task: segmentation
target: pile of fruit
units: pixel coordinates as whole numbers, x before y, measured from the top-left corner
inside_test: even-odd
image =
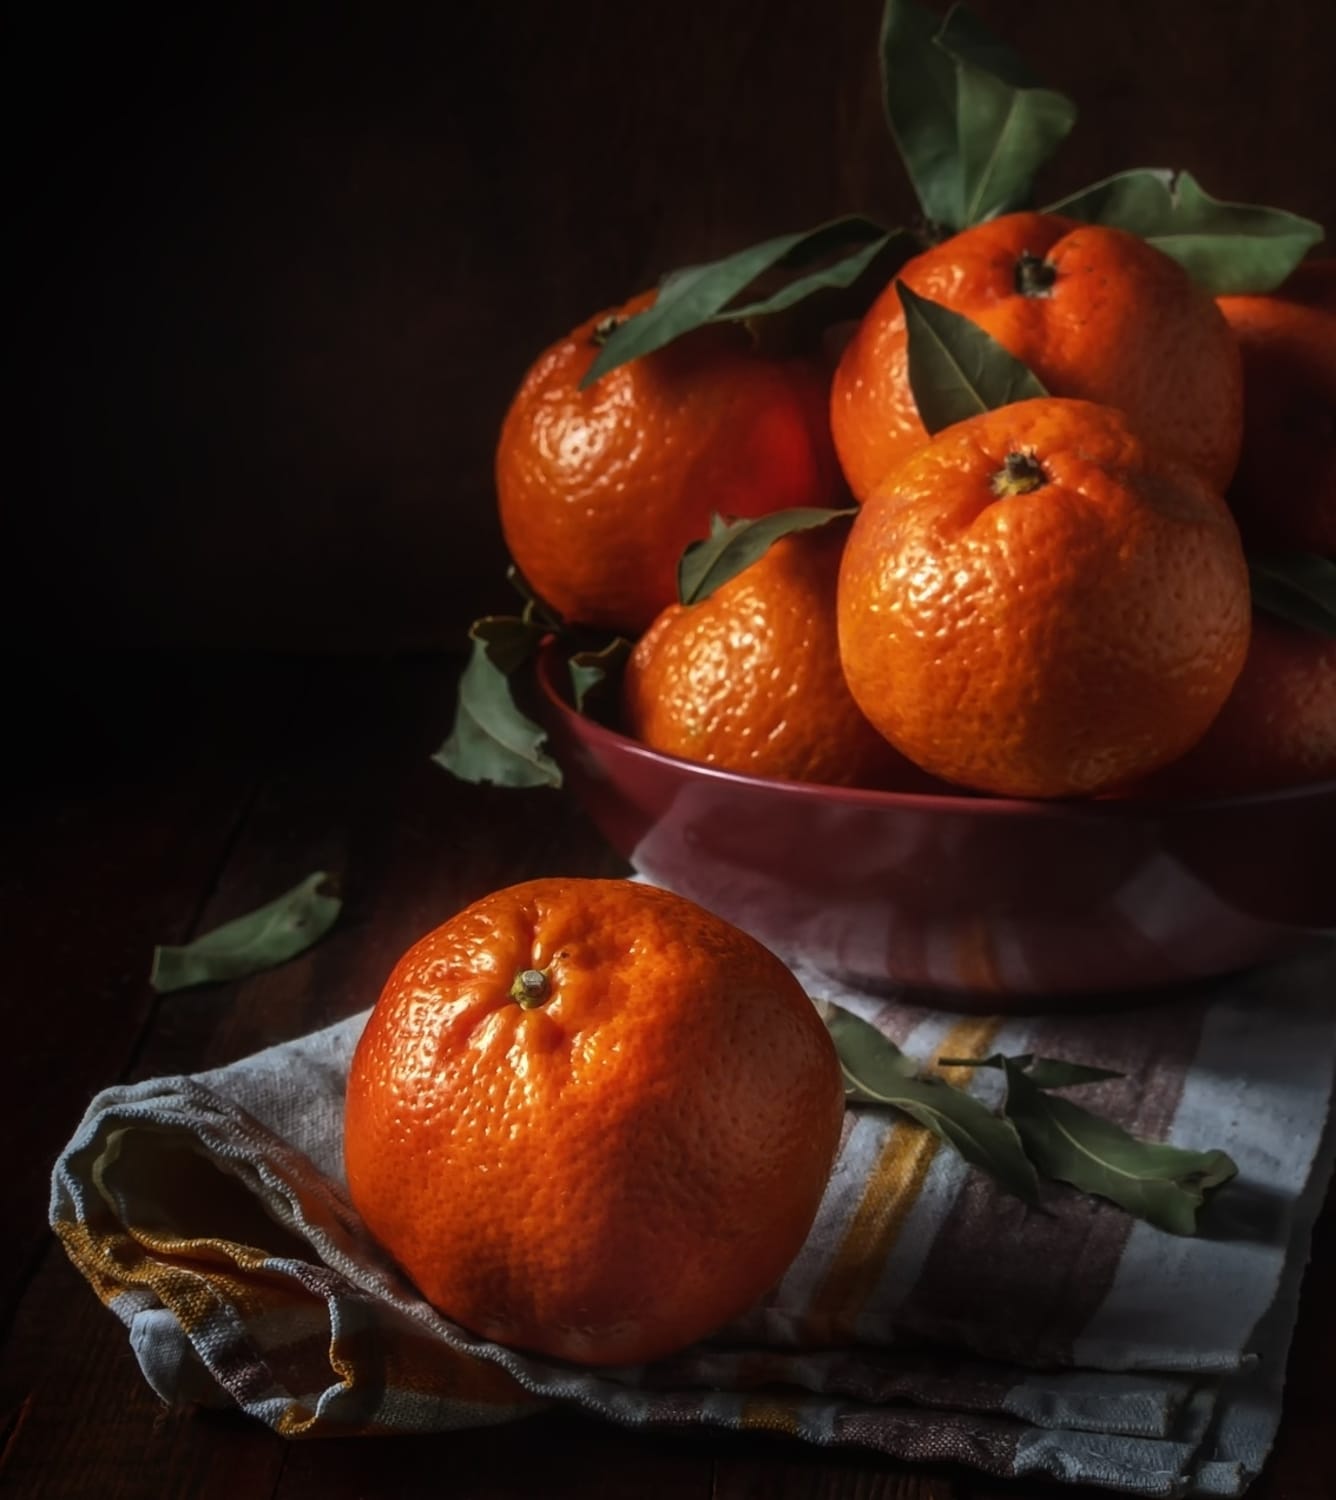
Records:
[[[1336,261],[1310,258],[1321,228],[1284,211],[1215,201],[1186,174],[1130,170],[1038,212],[1029,207],[1033,177],[1075,120],[1070,100],[1041,87],[958,7],[943,22],[907,0],[889,0],[882,32],[888,121],[924,211],[915,234],[850,218],[667,276],[657,289],[592,317],[536,360],[506,415],[495,466],[501,525],[527,602],[520,618],[478,621],[455,730],[439,757],[461,777],[521,784],[550,779],[539,732],[514,703],[506,678],[547,633],[568,643],[578,686],[618,687],[616,722],[658,751],[761,776],[900,790],[938,789],[1021,797],[1231,795],[1336,777]]]
[[[507,411],[495,466],[500,512],[523,612],[476,621],[454,730],[437,758],[462,778],[524,786],[560,780],[515,692],[518,670],[545,639],[565,650],[576,705],[596,691],[624,731],[663,752],[756,775],[852,786],[1020,797],[1231,795],[1336,777],[1336,261],[1309,258],[1322,230],[1292,214],[1213,200],[1187,174],[1131,170],[1037,212],[1033,178],[1076,115],[958,7],[942,21],[908,0],[888,0],[881,34],[888,120],[924,212],[914,234],[851,217],[667,276],[657,289],[593,316],[536,360]],[[398,964],[359,1044],[349,1077],[345,1145],[349,1191],[365,1223],[434,1305],[478,1335],[566,1360],[612,1364],[654,1359],[716,1329],[773,1285],[808,1233],[839,1145],[844,1101],[902,1109],[1031,1204],[1041,1172],[1124,1203],[1173,1233],[1192,1233],[1204,1194],[1235,1174],[1227,1156],[1146,1145],[1062,1100],[1062,1140],[1094,1121],[1078,1150],[1044,1157],[1043,1140],[937,1078],[920,1077],[875,1029],[846,1016],[835,1048],[792,974],[753,939],[677,895],[631,882],[551,879],[493,893],[424,938]],[[1008,1104],[1110,1073],[1057,1060],[971,1059],[1007,1069]],[[851,1069],[848,1047],[882,1049]]]

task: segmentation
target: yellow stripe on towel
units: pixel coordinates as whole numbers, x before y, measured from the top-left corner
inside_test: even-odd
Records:
[[[746,1401],[741,1414],[740,1425],[743,1430],[772,1432],[790,1436],[798,1436],[800,1432],[800,1419],[798,1411],[794,1403],[775,1398],[757,1398]]]
[[[887,1259],[919,1195],[941,1143],[930,1131],[905,1119],[895,1123],[867,1177],[861,1197],[824,1278],[813,1297],[807,1322],[818,1339],[844,1342],[854,1337],[856,1323],[878,1282]],[[959,1022],[946,1033],[938,1049],[938,1056],[976,1056],[984,1053],[1002,1025],[998,1017],[970,1017]],[[942,1068],[935,1062],[925,1071],[940,1077],[958,1072]]]

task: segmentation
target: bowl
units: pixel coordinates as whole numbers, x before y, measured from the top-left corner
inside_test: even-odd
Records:
[[[1022,1010],[1094,1005],[1229,973],[1296,950],[1336,924],[1336,780],[1260,795],[1208,801],[1045,801],[848,789],[748,776],[659,753],[574,710],[565,659],[551,640],[538,654],[534,707],[570,791],[614,849],[648,879],[701,903],[788,957],[798,955],[839,979],[961,1009]]]

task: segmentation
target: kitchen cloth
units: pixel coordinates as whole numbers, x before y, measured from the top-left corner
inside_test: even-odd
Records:
[[[788,958],[811,995],[857,1012],[917,1058],[1031,1052],[1119,1069],[1126,1076],[1075,1090],[1070,1096],[1141,1134],[1232,1155],[1240,1175],[1212,1200],[1199,1237],[1177,1238],[1057,1184],[1047,1189],[1042,1213],[1008,1196],[920,1127],[889,1110],[850,1106],[837,1163],[810,1237],[774,1293],[715,1338],[652,1366],[593,1370],[516,1352],[475,1337],[429,1308],[365,1231],[346,1196],[340,1155],[345,1073],[365,1014],[213,1071],[110,1088],[95,1099],[54,1169],[50,1222],[76,1266],[125,1325],[145,1378],[165,1402],[235,1405],[286,1435],[422,1433],[499,1422],[564,1403],[628,1425],[780,1431],[815,1443],[863,1446],[913,1461],[959,1461],[997,1475],[1046,1475],[1153,1496],[1240,1494],[1262,1465],[1278,1424],[1285,1364],[1313,1222],[1325,1193],[1335,1145],[1328,1118],[1336,1053],[1336,945],[1324,941],[1295,959],[1226,979],[1182,997],[1095,1016],[962,1017],[852,990]],[[998,1074],[952,1070],[951,1079],[991,1102],[999,1096]]]

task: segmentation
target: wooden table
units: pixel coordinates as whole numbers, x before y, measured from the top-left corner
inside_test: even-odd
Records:
[[[24,1497],[348,1500],[355,1496],[589,1496],[717,1500],[873,1497],[966,1500],[1074,1492],[1032,1482],[1004,1485],[963,1471],[915,1469],[856,1451],[826,1452],[763,1436],[634,1434],[567,1413],[438,1438],[287,1443],[243,1417],[165,1412],[140,1377],[121,1324],[100,1307],[49,1235],[45,1219],[49,1168],[93,1092],[114,1082],[217,1065],[338,1019],[371,1003],[394,958],[419,934],[483,892],[539,873],[620,874],[623,868],[561,794],[462,787],[428,760],[450,724],[456,662],[444,659],[297,660],[218,657],[36,660],[11,664],[10,801],[0,899],[4,944],[6,1226],[0,1252],[4,1351],[0,1395],[0,1493]],[[177,942],[260,903],[318,868],[338,874],[347,904],[336,931],[306,957],[244,982],[156,998],[145,981],[154,942]],[[1316,1237],[1291,1363],[1286,1413],[1273,1459],[1252,1493],[1260,1500],[1329,1500],[1336,1490],[1326,1409],[1336,1341],[1336,1213],[1330,1200]]]

